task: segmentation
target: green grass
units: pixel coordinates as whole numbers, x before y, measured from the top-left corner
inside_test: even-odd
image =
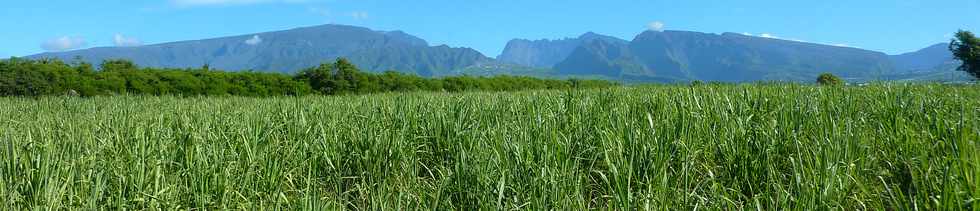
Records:
[[[867,87],[825,87],[790,85],[714,85],[710,86],[652,86],[570,91],[537,91],[506,93],[415,93],[325,97],[251,98],[102,97],[88,98],[1,98],[0,108],[0,209],[194,209],[319,209],[548,210],[608,209],[839,210],[980,210],[980,86],[906,85],[875,85]]]

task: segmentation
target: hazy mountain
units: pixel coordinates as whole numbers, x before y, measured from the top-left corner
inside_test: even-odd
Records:
[[[906,72],[898,74],[886,76],[880,80],[906,81],[917,81],[940,82],[961,82],[973,80],[973,77],[964,71],[957,71],[956,69],[961,64],[958,62],[951,63],[948,63],[928,69],[917,70],[910,72]]]
[[[97,64],[106,59],[129,59],[142,66],[183,68],[188,67],[199,67],[207,63],[214,68],[228,70],[260,70],[290,72],[299,70],[341,57],[345,57],[364,69],[376,71],[395,70],[428,76],[441,74],[491,60],[475,50],[467,48],[453,48],[446,46],[429,46],[426,41],[400,31],[374,31],[366,28],[341,25],[324,25],[287,30],[192,41],[186,41],[134,47],[106,47],[64,52],[37,54],[28,58],[58,58],[64,60],[70,60],[79,57],[88,62]]]
[[[567,58],[577,47],[594,40],[600,40],[614,44],[626,45],[628,41],[609,36],[588,32],[576,38],[568,38],[556,40],[550,40],[546,39],[533,41],[524,39],[515,39],[508,42],[503,53],[496,58],[501,62],[540,68],[549,68]]]
[[[628,47],[628,43],[611,42],[606,40],[593,40],[582,44],[573,51],[567,58],[555,65],[556,73],[567,75],[599,75],[616,77],[627,73],[642,70],[642,67],[637,65],[635,58]]]
[[[898,70],[905,71],[925,71],[934,70],[939,67],[955,62],[952,53],[948,48],[949,44],[947,43],[940,43],[917,51],[903,54],[890,56],[890,58]]]
[[[894,69],[886,54],[854,48],[841,47],[749,36],[734,33],[716,34],[682,31],[668,31],[662,32],[648,31],[639,35],[624,48],[599,42],[577,48],[568,59],[556,66],[557,72],[573,74],[589,74],[616,75],[622,78],[647,78],[659,80],[753,81],[760,80],[811,80],[821,73],[828,72],[845,77],[870,77],[891,73]]]
[[[69,61],[78,58],[96,64],[106,59],[129,59],[142,66],[179,68],[198,67],[207,64],[214,68],[226,70],[250,70],[292,72],[344,57],[366,70],[377,71],[393,70],[427,76],[460,75],[494,75],[505,74],[553,77],[595,77],[627,81],[678,81],[697,80],[733,82],[767,80],[812,81],[819,73],[830,72],[854,81],[883,79],[948,78],[956,79],[955,74],[945,74],[957,66],[944,44],[938,44],[916,52],[891,56],[878,52],[852,48],[741,35],[733,33],[716,34],[682,31],[647,31],[629,41],[589,32],[576,38],[531,41],[519,39],[510,41],[498,60],[491,59],[472,49],[430,45],[424,40],[400,31],[376,31],[360,27],[337,25],[323,25],[287,30],[201,40],[176,42],[134,47],[106,47],[64,52],[37,54],[28,58],[56,58]]]

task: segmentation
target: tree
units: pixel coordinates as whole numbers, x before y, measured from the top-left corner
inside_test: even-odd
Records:
[[[837,76],[830,73],[824,73],[820,75],[819,74],[817,81],[818,85],[825,85],[830,86],[843,85],[844,81],[840,78]]]
[[[122,60],[118,59],[116,60],[106,60],[101,63],[100,67],[102,71],[112,72],[113,71],[133,71],[138,69],[138,66],[131,61],[127,60]]]
[[[334,68],[334,64],[330,63],[322,63],[318,67],[306,69],[296,76],[296,79],[299,80],[304,81],[310,85],[312,89],[323,94],[330,94],[335,91],[333,79],[334,77],[332,70]]]
[[[334,78],[335,86],[336,90],[334,94],[341,93],[354,93],[358,88],[359,80],[361,79],[360,74],[360,70],[353,64],[344,58],[338,58],[333,66],[334,66],[335,70]]]
[[[949,48],[953,53],[954,57],[963,63],[958,69],[958,70],[967,72],[975,78],[980,80],[980,38],[977,38],[972,32],[960,30],[956,33],[955,37],[951,42]]]

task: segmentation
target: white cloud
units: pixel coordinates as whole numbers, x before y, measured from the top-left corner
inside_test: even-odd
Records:
[[[771,39],[777,39],[791,41],[800,42],[809,43],[808,41],[800,39],[792,38],[785,38],[768,33],[762,33],[757,36],[759,37]],[[752,36],[750,35],[752,34],[745,33],[744,34]]]
[[[647,24],[647,25],[648,30],[655,31],[663,31],[665,26],[665,25],[663,22],[659,21],[655,21]]]
[[[215,6],[238,5],[242,5],[264,3],[302,3],[309,2],[309,0],[170,0],[172,4],[179,6],[189,7],[198,6]]]
[[[253,37],[249,39],[244,41],[246,44],[251,45],[257,45],[261,43],[262,41],[262,40],[258,35],[254,35]]]
[[[46,51],[64,51],[76,49],[84,47],[88,44],[86,42],[83,38],[79,37],[62,36],[58,38],[53,39],[43,42],[40,47]]]
[[[818,44],[835,46],[840,47],[857,48],[861,48],[854,46],[850,45],[841,43],[829,44],[825,42],[812,42],[805,40],[793,38],[784,38],[774,35],[770,33],[762,33],[758,35],[757,36],[758,37],[772,39],[777,39],[791,41],[807,43],[811,43]],[[752,36],[756,36],[754,35],[750,33],[744,32],[743,35]]]
[[[131,47],[140,46],[144,44],[139,40],[135,38],[131,37],[126,37],[120,34],[115,34],[113,38],[113,42],[115,46],[120,47]]]
[[[350,15],[353,18],[358,20],[365,19],[369,18],[370,17],[369,13],[361,11],[354,11],[356,12],[351,12]]]

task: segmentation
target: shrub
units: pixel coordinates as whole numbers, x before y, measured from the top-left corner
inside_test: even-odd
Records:
[[[839,77],[830,73],[824,73],[820,75],[819,75],[817,79],[817,84],[822,85],[832,86],[843,85],[844,81]]]

